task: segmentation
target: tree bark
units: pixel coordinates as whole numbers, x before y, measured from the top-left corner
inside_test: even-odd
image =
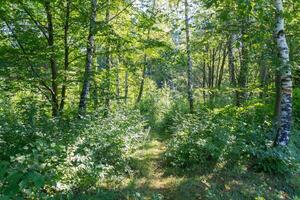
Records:
[[[90,20],[89,31],[87,48],[86,59],[86,63],[84,76],[83,85],[80,97],[79,108],[78,112],[79,116],[84,116],[86,112],[87,102],[87,98],[89,93],[90,85],[90,81],[92,74],[92,69],[94,52],[95,44],[95,36],[97,8],[97,0],[91,0],[91,11]]]
[[[235,62],[234,64],[235,60],[233,50],[233,39],[232,35],[230,35],[228,43],[228,55],[229,71],[230,79],[230,83],[232,87],[236,87],[236,83],[235,68]]]
[[[241,42],[242,43],[240,63],[241,63],[239,76],[238,77],[238,84],[239,90],[237,93],[237,106],[241,106],[245,101],[247,97],[247,90],[246,92],[247,87],[248,71],[247,50],[245,43],[245,29],[244,24],[241,31],[241,33],[242,37]]]
[[[67,73],[69,66],[69,45],[68,41],[69,31],[69,23],[71,4],[71,0],[66,0],[66,4],[65,13],[66,13],[64,27],[64,77],[62,89],[61,94],[61,100],[59,112],[62,114],[64,108],[66,96],[67,84]]]
[[[264,62],[265,58],[264,56],[261,57],[260,66],[260,88],[261,90],[260,94],[260,98],[262,98],[266,96],[266,91],[268,83],[268,67],[266,65],[265,60]],[[263,53],[264,55],[264,52]]]
[[[220,69],[219,76],[217,84],[218,88],[222,87],[221,86],[222,80],[223,80],[224,68],[226,60],[227,54],[226,47],[224,47],[223,52],[223,56],[221,65]]]
[[[283,146],[287,146],[289,142],[291,132],[292,114],[292,75],[291,68],[289,62],[289,50],[285,34],[285,27],[283,13],[284,13],[283,8],[283,4],[282,0],[275,0],[276,16],[276,26],[275,31],[277,44],[279,52],[280,70],[280,82],[281,92],[280,111],[278,121],[278,125],[276,141],[276,145]]]
[[[118,58],[118,60],[115,67],[116,67],[116,97],[118,102],[119,102],[120,96],[120,81],[119,70],[120,72],[119,67],[120,61]]]
[[[189,22],[189,7],[188,0],[185,0],[185,19],[186,37],[186,44],[187,62],[187,74],[188,92],[188,99],[189,103],[190,113],[193,113],[194,111],[194,102],[193,91],[192,72],[192,63],[191,52],[190,41]]]
[[[106,57],[106,71],[105,90],[105,110],[104,115],[107,116],[110,110],[111,91],[111,69],[112,65],[111,60],[111,48],[109,31],[108,31],[106,36],[107,38]],[[106,3],[107,4],[105,20],[107,24],[109,23],[110,19],[110,0],[107,0]]]
[[[46,0],[44,5],[47,17],[47,21],[48,41],[48,46],[50,50],[50,59],[51,77],[52,91],[53,91],[51,95],[52,95],[52,115],[53,117],[57,117],[59,114],[58,94],[58,86],[57,82],[58,72],[56,60],[55,56],[54,37],[54,31],[52,18],[52,12],[50,2],[50,0]]]
[[[144,86],[145,77],[146,73],[147,63],[148,62],[147,59],[147,55],[148,54],[144,53],[144,62],[143,66],[142,73],[141,81],[138,95],[136,102],[137,105],[141,100],[143,94]],[[148,31],[148,35],[150,32],[151,31]]]
[[[206,102],[206,91],[205,93],[206,84],[207,80],[206,82],[206,63],[204,60],[203,65],[203,86],[202,84],[203,88],[203,101]]]
[[[124,90],[124,96],[125,102],[127,105],[128,93],[129,86],[128,83],[128,69],[126,69],[125,74]]]

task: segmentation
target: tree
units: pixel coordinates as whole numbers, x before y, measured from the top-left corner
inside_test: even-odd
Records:
[[[285,28],[283,3],[282,0],[275,0],[276,16],[276,24],[275,33],[279,54],[280,67],[279,65],[280,71],[280,80],[281,94],[276,94],[280,96],[280,109],[278,121],[278,127],[277,131],[276,144],[282,146],[287,146],[289,141],[291,132],[292,114],[292,76],[291,67],[289,61],[289,50],[285,34]]]
[[[91,82],[90,84],[92,73],[92,68],[94,56],[95,42],[96,25],[97,7],[97,0],[91,0],[91,9],[89,27],[89,31],[87,48],[86,57],[86,63],[84,75],[83,80],[83,84],[80,99],[78,112],[79,116],[85,115],[87,104],[87,100]]]
[[[188,0],[185,0],[184,4],[185,10],[185,25],[186,41],[186,45],[187,63],[187,77],[188,97],[190,112],[193,113],[194,111],[194,102],[193,91],[192,72],[192,63],[191,52],[190,41],[189,22],[189,7]]]

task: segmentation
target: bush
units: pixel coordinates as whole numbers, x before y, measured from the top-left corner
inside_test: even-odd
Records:
[[[292,144],[285,150],[272,147],[274,136],[272,129],[272,120],[270,107],[264,105],[257,102],[251,102],[240,109],[233,106],[229,106],[219,109],[208,110],[203,108],[199,113],[192,115],[186,115],[179,118],[174,129],[175,133],[168,142],[165,157],[167,164],[181,168],[188,168],[194,165],[209,166],[221,163],[228,165],[226,167],[242,165],[251,165],[252,169],[269,173],[279,173],[281,174],[293,172],[298,169],[297,160],[297,153],[298,149]]]
[[[264,149],[257,149],[253,151],[252,150],[253,164],[251,167],[256,171],[261,172],[261,171],[274,174],[289,174],[294,172],[298,170],[299,169],[299,165],[297,160],[296,159],[295,155],[298,155],[293,151],[291,147],[289,148],[283,147],[269,148],[271,147]]]
[[[137,110],[119,110],[110,114],[107,118],[91,116],[81,120],[51,120],[46,116],[36,114],[28,118],[28,113],[16,118],[14,108],[1,113],[6,116],[0,119],[0,141],[1,155],[0,170],[0,199],[6,199],[28,198],[31,199],[43,199],[59,191],[64,192],[76,189],[92,189],[91,186],[98,184],[104,181],[122,175],[126,176],[131,171],[130,160],[130,152],[136,148],[143,142],[146,135],[144,131],[144,120]],[[28,123],[28,119],[32,120],[32,123]]]
[[[62,179],[59,183],[61,188],[89,188],[98,184],[105,180],[105,178],[116,177],[130,173],[131,169],[130,162],[130,153],[137,148],[145,139],[144,125],[143,120],[139,112],[134,110],[128,111],[123,110],[116,112],[105,118],[95,119],[85,119],[93,122],[88,124],[80,135],[76,139],[74,143],[68,147],[66,162],[59,166],[59,170],[62,175]]]

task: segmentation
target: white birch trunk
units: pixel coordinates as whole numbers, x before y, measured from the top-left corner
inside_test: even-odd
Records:
[[[278,126],[276,144],[282,146],[287,146],[288,144],[291,132],[292,105],[292,75],[291,68],[289,64],[289,50],[285,35],[284,21],[283,14],[283,4],[282,0],[275,0],[276,16],[276,27],[275,31],[277,44],[279,52],[280,67],[281,91],[280,112],[278,120]]]

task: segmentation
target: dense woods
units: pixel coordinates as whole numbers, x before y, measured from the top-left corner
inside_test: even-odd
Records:
[[[300,2],[291,0],[66,0],[0,0],[0,199],[153,199],[300,199]]]

